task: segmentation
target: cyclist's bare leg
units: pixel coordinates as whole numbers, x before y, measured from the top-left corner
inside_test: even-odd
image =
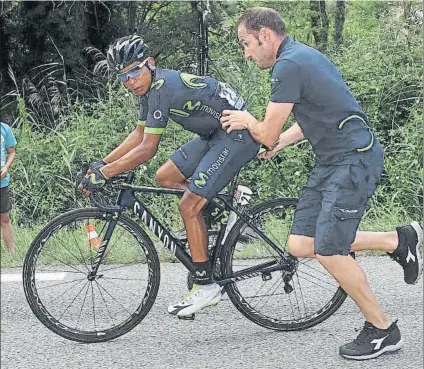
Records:
[[[399,240],[398,239],[398,235],[396,231],[384,232],[358,231],[354,241],[351,246],[351,252],[366,250],[378,250],[392,252],[397,248]],[[314,257],[314,238],[301,235],[290,235],[288,242],[289,252],[296,257]]]
[[[220,301],[222,293],[222,288],[218,284],[213,282],[211,267],[208,256],[207,245],[207,231],[206,224],[202,215],[202,208],[207,204],[207,199],[197,195],[189,190],[186,190],[180,202],[179,207],[186,229],[194,269],[191,271],[193,276],[193,287],[180,301],[168,307],[168,313],[182,317],[186,316],[194,317],[194,313],[206,307],[215,305]]]
[[[179,170],[172,160],[169,160],[156,171],[156,179],[162,187],[169,188],[184,189],[186,192],[180,202],[180,211],[186,228],[187,236],[193,261],[196,262],[204,262],[208,260],[207,247],[207,227],[201,212],[202,208],[206,205],[207,200],[187,190],[188,185],[188,181],[185,177]]]
[[[207,306],[212,306],[217,304],[221,298],[221,287],[217,284],[212,282],[211,267],[209,260],[207,246],[207,229],[205,221],[202,214],[202,210],[206,205],[208,200],[191,192],[188,188],[188,181],[175,165],[173,161],[169,160],[156,172],[156,180],[164,187],[169,188],[184,189],[185,192],[179,204],[179,209],[184,222],[194,268],[194,272],[193,287],[189,293],[184,295],[178,303],[168,306],[168,312],[179,317],[188,316],[194,317],[195,312]]]
[[[187,189],[180,202],[179,207],[186,229],[190,249],[193,262],[204,262],[208,261],[207,242],[207,229],[205,221],[202,215],[202,208],[206,205],[208,200],[195,194],[188,190]]]
[[[168,161],[158,169],[156,173],[156,179],[159,184],[163,187],[168,188],[178,189],[182,189],[187,190],[189,181],[185,177],[180,171],[172,160],[166,160]]]

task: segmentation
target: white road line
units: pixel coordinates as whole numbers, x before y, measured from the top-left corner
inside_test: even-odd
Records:
[[[59,280],[63,280],[66,276],[68,273],[64,272],[61,272],[57,273],[36,273],[35,278],[38,280],[48,281]],[[14,274],[8,273],[2,273],[1,276],[1,282],[18,282],[22,281],[22,274],[12,273]]]

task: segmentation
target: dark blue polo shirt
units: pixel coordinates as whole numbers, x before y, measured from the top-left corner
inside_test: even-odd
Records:
[[[329,165],[354,160],[356,152],[365,152],[371,148],[376,139],[370,128],[365,114],[351,93],[335,65],[324,55],[315,49],[296,41],[287,36],[279,48],[276,62],[272,69],[270,101],[277,103],[294,102],[293,113],[305,136],[309,140],[316,155],[317,162],[323,165]]]

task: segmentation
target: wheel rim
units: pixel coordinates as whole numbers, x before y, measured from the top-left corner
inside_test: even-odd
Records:
[[[48,327],[76,335],[91,336],[99,338],[109,335],[116,335],[122,326],[141,318],[146,314],[143,310],[149,297],[153,293],[151,283],[154,271],[151,260],[146,257],[147,251],[140,236],[125,222],[119,220],[110,240],[96,277],[92,282],[87,277],[97,253],[97,246],[88,244],[87,224],[91,224],[102,241],[111,216],[96,214],[88,218],[86,214],[69,220],[65,220],[52,231],[42,236],[34,246],[32,254],[32,267],[28,271],[26,293],[31,295],[30,304],[43,316],[42,320],[49,321]]]
[[[245,315],[263,325],[268,325],[272,328],[297,329],[301,326],[311,326],[331,315],[330,310],[345,299],[345,293],[316,259],[306,258],[296,259],[295,266],[292,272],[275,271],[267,275],[263,275],[236,282],[228,286],[229,292],[237,306]],[[240,234],[244,237],[242,242],[237,242],[236,237],[232,241],[232,251],[227,262],[227,277],[238,271],[260,264],[274,261],[279,264],[282,260],[275,251],[261,239],[253,229],[245,226],[240,226]],[[287,242],[296,205],[288,206],[282,203],[276,203],[268,208],[255,212],[252,221],[265,234],[287,255]]]

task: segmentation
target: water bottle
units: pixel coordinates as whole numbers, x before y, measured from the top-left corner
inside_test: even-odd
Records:
[[[252,190],[247,187],[239,184],[234,194],[233,201],[233,206],[238,208],[246,206],[249,202],[251,198],[252,194]],[[226,230],[222,241],[222,245],[224,243],[230,231],[234,225],[237,220],[237,214],[232,210],[229,214]]]

